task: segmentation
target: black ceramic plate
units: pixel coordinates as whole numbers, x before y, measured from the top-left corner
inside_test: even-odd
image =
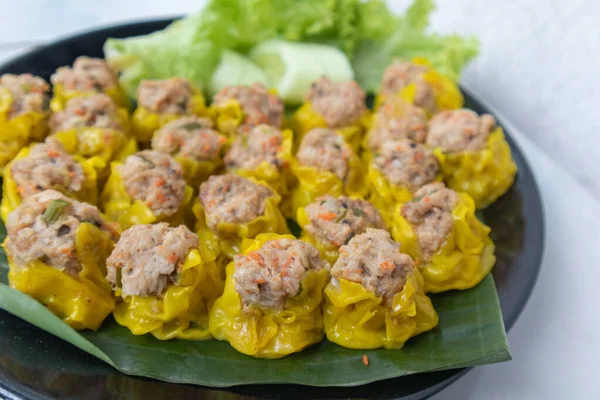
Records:
[[[270,398],[293,399],[320,398],[421,399],[431,396],[467,373],[468,369],[452,370],[408,376],[350,388],[322,388],[291,385],[267,385],[245,386],[226,389],[230,393],[196,386],[172,384],[132,377],[121,374],[96,358],[0,309],[0,397],[33,399],[62,398],[109,399],[203,399]],[[523,154],[510,137],[510,132],[506,132],[519,171],[514,187],[496,203],[484,211],[485,222],[492,227],[492,237],[496,244],[497,262],[493,272],[499,294],[506,330],[510,329],[524,307],[533,289],[540,267],[544,238],[544,225],[541,199],[529,166]],[[103,57],[102,46],[108,37],[121,38],[145,34],[164,28],[172,21],[167,19],[109,27],[71,37],[37,49],[1,67],[0,73],[32,73],[48,79],[58,67],[71,64],[77,56]],[[489,112],[471,95],[465,92],[466,106],[480,113]]]

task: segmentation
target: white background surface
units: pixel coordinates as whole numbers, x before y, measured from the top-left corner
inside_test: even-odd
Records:
[[[465,71],[462,83],[496,110],[521,145],[533,167],[544,200],[547,232],[543,268],[536,288],[527,307],[508,336],[514,360],[509,363],[479,367],[433,399],[600,399],[600,387],[597,382],[600,353],[600,314],[597,297],[597,288],[600,281],[600,170],[597,166],[600,148],[596,143],[600,130],[600,0],[438,0],[439,9],[433,19],[434,30],[476,35],[482,42],[481,56]],[[77,0],[0,0],[0,62],[34,45],[76,32],[115,22],[188,13],[200,8],[204,0],[106,0],[97,2]],[[402,10],[408,1],[389,0],[394,9]]]

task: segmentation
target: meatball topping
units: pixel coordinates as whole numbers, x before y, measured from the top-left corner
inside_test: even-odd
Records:
[[[365,232],[368,227],[383,229],[385,226],[381,216],[377,210],[367,201],[360,199],[353,199],[343,196],[336,198],[329,196],[324,196],[317,199],[317,201],[307,206],[305,210],[310,222],[304,229],[314,237],[318,238],[320,241],[325,242],[337,247],[347,244],[356,235]]]
[[[376,113],[374,117],[372,130],[368,138],[368,145],[371,150],[375,151],[381,147],[383,143],[392,140],[408,139],[415,142],[421,143],[425,142],[427,131],[427,119],[424,110],[418,107],[414,106],[398,97],[389,97]]]
[[[214,105],[221,106],[232,100],[238,100],[245,116],[244,121],[238,129],[243,132],[247,132],[254,127],[261,124],[267,124],[279,128],[283,124],[284,106],[283,101],[277,95],[270,92],[263,84],[257,83],[250,86],[245,86],[241,85],[235,86],[227,86],[214,96],[213,101]]]
[[[255,127],[246,135],[241,135],[237,136],[225,157],[225,163],[228,169],[253,169],[259,166],[262,162],[266,162],[279,168],[283,167],[286,163],[278,156],[282,149],[283,137],[280,130],[271,126],[262,124]]]
[[[167,124],[153,135],[152,148],[155,150],[173,155],[180,155],[186,158],[193,159],[197,161],[213,161],[219,159],[224,144],[226,139],[216,131],[212,129],[213,124],[209,119],[190,116],[177,119]]]
[[[392,184],[398,186],[405,186],[411,191],[415,191],[420,187],[435,180],[439,170],[439,165],[437,160],[433,153],[421,144],[404,139],[399,141],[390,141],[383,144],[380,153],[376,154],[373,160],[374,167],[383,173]]]
[[[77,230],[82,223],[90,223],[110,234],[115,241],[117,235],[113,227],[108,224],[95,206],[73,200],[54,190],[47,190],[31,196],[27,198],[8,216],[6,225],[8,236],[6,243],[7,253],[15,264],[22,266],[30,262],[37,260],[64,271],[75,278],[81,270],[81,265],[77,252],[75,240]]]
[[[382,82],[381,92],[386,95],[397,95],[403,89],[411,84],[415,84],[416,89],[414,100],[414,104],[425,109],[429,112],[434,112],[437,108],[434,91],[430,84],[425,81],[424,75],[429,69],[429,67],[408,62],[394,61],[384,72]]]
[[[50,129],[55,132],[79,128],[93,127],[119,130],[123,128],[120,121],[117,107],[109,96],[102,93],[98,93],[90,96],[76,97],[68,101],[64,110],[54,113],[50,120]]]
[[[85,179],[85,175],[82,166],[69,154],[64,149],[58,142],[50,139],[43,143],[39,143],[32,146],[28,155],[24,158],[15,161],[11,169],[12,177],[17,186],[17,190],[22,198],[35,194],[47,189],[56,189],[61,191],[74,192],[79,192]]]
[[[442,246],[445,242],[453,227],[453,218],[452,213],[457,201],[457,195],[455,191],[446,188],[443,183],[437,182],[424,186],[415,193],[415,199],[403,205],[401,212],[403,216],[412,226],[418,238],[419,243],[424,261],[429,262],[431,258]]]
[[[311,88],[306,97],[306,100],[311,102],[312,108],[317,114],[321,115],[329,127],[337,128],[351,125],[359,119],[366,112],[365,99],[365,93],[355,80],[335,83],[328,77],[324,76],[312,84]]]
[[[395,294],[402,291],[405,285],[408,272],[415,266],[411,257],[399,252],[399,244],[393,241],[389,233],[385,230],[368,228],[365,233],[357,235],[346,245],[340,248],[340,256],[331,270],[333,279],[342,279],[361,284],[367,290],[384,299],[385,303],[389,304]]]
[[[163,80],[143,80],[138,87],[138,105],[148,110],[153,113],[162,114],[184,115],[192,113],[192,98],[193,92],[192,87],[189,81],[185,79],[175,77]]]
[[[179,274],[189,251],[199,246],[198,236],[182,225],[172,229],[166,222],[150,225],[135,225],[123,232],[112,253],[107,260],[107,280],[115,287],[120,285],[123,297],[128,296],[157,296],[162,294],[169,280],[177,286],[179,279]],[[120,271],[120,283],[118,276]]]
[[[349,167],[349,160],[353,153],[351,149],[345,141],[343,137],[331,129],[323,128],[315,128],[306,134],[301,143],[297,156],[298,161],[302,165],[332,172],[343,181],[344,181],[348,173]]]
[[[430,122],[429,134],[427,140],[427,144],[432,147],[439,147],[445,152],[479,151],[485,148],[488,136],[495,127],[495,118],[487,113],[479,117],[474,111],[466,109],[459,110],[443,111],[435,115]]]
[[[48,94],[50,87],[42,78],[28,74],[16,75],[10,74],[0,75],[0,88],[4,88],[9,90],[12,96],[12,102],[8,117],[10,119],[30,112],[39,113],[47,111],[49,98]]]
[[[266,242],[261,248],[246,255],[238,255],[234,257],[235,271],[233,276],[236,290],[239,294],[245,308],[251,305],[262,308],[280,309],[284,307],[286,299],[298,295],[302,289],[302,280],[305,274],[311,270],[319,271],[325,267],[317,249],[311,245],[300,240],[284,239],[279,239]]]
[[[264,214],[266,200],[273,195],[273,192],[268,188],[242,177],[234,175],[221,175],[219,176],[212,176],[200,186],[200,192],[199,199],[204,208],[205,212],[207,225],[212,229],[216,229],[219,223],[247,223]]]
[[[62,85],[66,91],[71,91],[90,92],[88,91],[103,92],[110,88],[116,87],[118,83],[116,74],[112,71],[104,60],[82,56],[76,59],[72,67],[60,67],[51,78],[51,82],[55,85]]]
[[[158,216],[169,216],[175,213],[179,208],[184,199],[186,185],[181,167],[169,155],[155,151],[145,150],[128,157],[118,169],[122,177],[126,191],[131,198],[142,201]]]

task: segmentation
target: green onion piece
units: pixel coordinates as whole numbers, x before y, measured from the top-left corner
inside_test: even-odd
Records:
[[[344,209],[342,214],[337,217],[335,221],[335,222],[339,222],[343,220],[346,216],[348,211],[348,209]]]
[[[353,208],[353,215],[356,217],[363,217],[365,215],[363,210],[359,208]]]
[[[201,124],[197,122],[190,122],[192,123],[185,124],[180,127],[182,129],[189,131],[191,131],[204,128],[205,127]]]
[[[353,234],[355,233],[353,233],[349,235],[344,242],[344,245],[347,245],[355,235]]]
[[[178,285],[180,281],[181,275],[179,271],[173,271],[175,272],[171,273],[169,277],[172,283],[176,285]]]
[[[155,164],[151,161],[147,159],[144,156],[137,154],[133,156],[135,156],[137,157],[147,164],[151,167],[153,168],[156,167]]]
[[[65,207],[71,203],[61,199],[57,199],[52,201],[42,216],[42,220],[48,224],[48,225],[54,223],[58,218],[62,212]]]
[[[249,146],[248,137],[247,135],[243,134],[239,137],[241,137],[242,146],[245,148],[247,148]]]
[[[117,268],[116,271],[116,275],[117,275],[116,279],[116,283],[115,283],[117,287],[120,287],[122,282],[122,270],[121,268]]]

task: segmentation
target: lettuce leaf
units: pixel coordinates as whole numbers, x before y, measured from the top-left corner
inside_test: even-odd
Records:
[[[432,0],[415,0],[404,16],[395,16],[383,0],[210,0],[204,9],[172,24],[164,30],[147,35],[123,39],[108,39],[104,48],[105,54],[110,63],[121,71],[121,81],[130,96],[135,97],[136,87],[142,79],[159,79],[177,76],[185,77],[204,90],[216,88],[214,76],[217,66],[223,65],[222,58],[225,51],[235,51],[239,65],[247,63],[242,58],[255,46],[271,39],[284,39],[288,41],[318,43],[333,46],[345,52],[352,61],[357,80],[368,91],[376,91],[383,71],[394,58],[409,59],[419,55],[428,58],[436,68],[454,79],[458,78],[463,67],[477,53],[478,45],[476,39],[428,34],[429,15],[435,7]],[[224,83],[221,75],[217,80],[220,86]],[[257,70],[252,76],[262,77]]]
[[[224,50],[246,50],[257,43],[277,35],[278,22],[272,18],[272,0],[211,0],[202,11],[176,21],[163,30],[146,35],[122,39],[107,39],[104,48],[105,56],[111,65],[121,72],[121,82],[130,96],[135,98],[137,86],[142,79],[160,79],[178,76],[188,79],[201,89],[206,89],[211,82],[214,73],[220,62]]]
[[[211,79],[213,71],[220,61],[221,53],[215,42],[207,40],[198,40],[198,26],[199,15],[195,15],[188,18],[176,21],[164,30],[147,35],[123,39],[108,39],[104,46],[104,53],[109,63],[118,70],[122,72],[120,80],[125,89],[130,96],[135,98],[137,86],[142,79],[158,79],[176,76],[186,78],[202,87]]]
[[[208,94],[212,96],[218,92],[226,86],[233,85],[250,85],[256,82],[269,86],[269,81],[265,70],[264,70],[247,57],[235,52],[229,50],[225,50],[222,55],[221,60],[213,74],[207,89]]]
[[[360,2],[358,6],[358,21],[357,26],[359,37],[363,40],[384,38],[393,34],[397,28],[400,19],[390,10],[384,0],[372,0],[365,2]]]
[[[470,60],[477,55],[479,48],[478,39],[471,37],[464,38],[456,35],[444,36],[433,34],[428,34],[426,30],[429,25],[429,17],[435,6],[433,0],[414,0],[404,16],[397,20],[394,33],[390,36],[363,40],[358,44],[352,59],[352,64],[357,80],[368,93],[378,91],[383,71],[395,59],[411,60],[415,57],[426,57],[438,71],[457,81],[462,70]]]
[[[231,49],[237,51],[245,51],[257,43],[277,36],[279,26],[282,22],[277,18],[273,18],[273,0],[211,0],[204,9],[196,14],[198,34],[196,39],[212,42],[218,50]]]

